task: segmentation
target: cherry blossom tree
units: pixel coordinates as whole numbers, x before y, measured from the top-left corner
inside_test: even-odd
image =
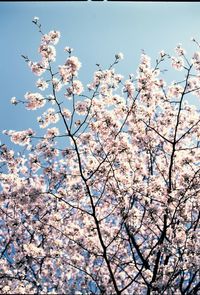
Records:
[[[99,64],[90,85],[84,86],[77,76],[82,64],[69,47],[65,47],[66,59],[63,65],[56,65],[56,46],[60,37],[60,32],[54,31],[44,34],[38,18],[34,18],[33,22],[41,33],[41,42],[39,48],[41,60],[33,63],[27,56],[23,56],[32,72],[39,77],[36,83],[39,92],[27,92],[23,99],[11,98],[12,105],[23,104],[28,111],[44,109],[37,120],[41,129],[39,133],[31,129],[21,131],[4,130],[14,144],[21,146],[21,152],[17,153],[3,143],[0,148],[1,175],[0,208],[0,290],[2,294],[172,294],[196,295],[200,289],[198,232],[199,228],[200,164],[200,115],[198,107],[189,103],[192,94],[200,99],[200,47],[197,41],[193,39],[195,49],[192,57],[188,57],[181,45],[177,46],[173,57],[161,50],[155,63],[143,52],[135,75],[130,75],[128,79],[117,73],[115,67],[123,57],[122,53],[115,54],[114,62],[104,70]],[[166,63],[170,70],[182,76],[180,81],[167,83],[162,70]]]

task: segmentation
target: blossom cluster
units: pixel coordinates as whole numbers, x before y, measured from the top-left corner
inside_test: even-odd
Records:
[[[38,122],[40,123],[40,127],[42,128],[46,128],[49,124],[54,124],[58,122],[59,120],[59,116],[56,112],[55,114],[55,109],[51,108],[47,109],[47,111],[43,113],[42,117],[38,117]]]

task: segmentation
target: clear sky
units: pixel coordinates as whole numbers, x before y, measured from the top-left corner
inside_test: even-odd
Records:
[[[40,40],[40,36],[32,22],[34,15],[39,17],[45,32],[56,29],[61,32],[61,41],[57,47],[58,65],[63,63],[65,59],[64,46],[70,46],[74,48],[74,55],[78,56],[82,64],[79,78],[86,84],[91,81],[93,73],[96,69],[95,63],[99,63],[106,67],[113,61],[115,53],[124,52],[124,59],[116,69],[125,76],[136,71],[142,49],[153,58],[157,57],[159,51],[163,49],[169,53],[173,53],[174,47],[180,42],[189,53],[194,50],[194,45],[189,39],[194,36],[200,41],[200,3],[190,2],[175,3],[171,2],[105,2],[78,2],[56,2],[0,2],[0,33],[1,39],[0,54],[1,58],[0,67],[0,90],[0,130],[9,129],[22,130],[35,125],[36,118],[42,111],[36,112],[25,111],[23,106],[12,106],[9,99],[14,96],[23,99],[24,94],[28,91],[36,91],[35,82],[38,78],[32,74],[20,54],[28,55],[33,60],[40,60],[37,51]],[[4,142],[4,137],[0,135]]]

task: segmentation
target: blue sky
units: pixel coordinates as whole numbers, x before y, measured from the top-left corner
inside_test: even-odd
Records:
[[[0,53],[1,57],[0,68],[1,81],[0,104],[0,130],[7,129],[21,130],[36,126],[36,117],[41,113],[26,111],[22,105],[15,107],[10,104],[10,98],[14,96],[21,100],[27,91],[36,91],[35,84],[37,77],[32,74],[20,54],[28,55],[33,60],[40,60],[37,51],[40,40],[40,36],[32,22],[34,15],[39,17],[45,32],[55,29],[61,31],[61,40],[57,48],[57,65],[62,64],[65,59],[64,46],[70,46],[74,48],[74,55],[78,56],[82,63],[82,66],[79,77],[85,84],[89,83],[96,68],[95,64],[99,63],[106,67],[113,61],[115,53],[123,51],[125,59],[117,67],[117,71],[126,76],[136,71],[142,49],[155,60],[159,51],[163,49],[172,54],[175,46],[180,42],[189,54],[195,49],[194,45],[189,39],[194,36],[200,41],[200,3],[191,2],[175,3],[159,2],[161,3],[135,2],[58,2],[0,2],[0,32],[1,40]],[[0,136],[4,142],[4,136]]]

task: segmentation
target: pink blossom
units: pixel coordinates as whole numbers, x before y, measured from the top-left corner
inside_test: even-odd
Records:
[[[39,48],[38,50],[41,55],[43,59],[47,59],[49,61],[55,61],[56,57],[56,51],[54,46],[50,45],[42,44]]]
[[[73,95],[80,95],[83,91],[84,89],[82,84],[81,81],[77,80],[74,80],[72,84],[72,86],[71,86],[66,89],[68,91],[65,94],[65,96],[70,97]]]
[[[173,57],[171,58],[172,60],[172,67],[177,70],[179,70],[179,71],[183,69],[184,63],[184,62],[183,58],[177,58]]]
[[[48,83],[44,80],[42,79],[38,79],[36,83],[36,85],[39,89],[43,91],[48,88]]]
[[[45,136],[47,138],[51,138],[55,137],[59,135],[59,129],[55,127],[47,129],[47,132]]]
[[[45,98],[39,93],[35,93],[27,92],[25,95],[25,99],[27,100],[26,107],[29,110],[35,110],[44,106],[46,102]]]
[[[61,81],[57,78],[54,77],[52,80],[52,85],[53,85],[55,90],[58,92],[60,91],[63,85],[62,85]]]
[[[200,52],[195,52],[192,59],[192,63],[193,63],[196,70],[199,71],[200,71]]]
[[[73,56],[72,56],[70,57],[69,57],[65,63],[66,68],[67,66],[67,71],[68,71],[70,75],[75,75],[75,76],[77,75],[77,71],[80,69],[81,65],[81,64],[77,57]]]
[[[75,109],[78,114],[83,115],[87,113],[88,107],[88,101],[78,101],[76,104]]]
[[[46,128],[48,125],[57,123],[59,120],[59,116],[55,111],[55,109],[51,108],[50,108],[45,112],[43,113],[42,117],[38,117],[38,122],[40,123],[40,127],[42,128]]]
[[[134,93],[135,89],[135,88],[133,84],[130,80],[126,80],[124,84],[124,88],[123,91],[126,92],[127,92],[128,96],[132,97]]]
[[[63,116],[64,115],[66,119],[70,119],[71,117],[71,113],[67,108],[63,108],[62,111]]]
[[[42,39],[42,43],[45,44],[51,44],[55,45],[59,42],[60,36],[60,32],[58,31],[51,31],[47,34],[43,35]]]
[[[175,49],[175,50],[178,55],[178,56],[182,56],[186,54],[186,51],[183,49],[181,44],[178,44]]]
[[[47,64],[45,60],[41,61],[43,62],[35,62],[29,61],[28,64],[31,69],[31,70],[35,75],[40,76],[45,72],[48,65]]]
[[[7,134],[11,137],[11,141],[14,143],[22,146],[27,145],[30,143],[31,137],[31,136],[35,134],[34,133],[32,129],[27,129],[29,130],[19,131],[14,131],[12,130],[7,132]]]
[[[169,92],[168,93],[169,97],[180,97],[180,95],[181,95],[183,91],[183,87],[182,86],[177,84],[178,85],[172,85],[167,88],[169,88]]]

